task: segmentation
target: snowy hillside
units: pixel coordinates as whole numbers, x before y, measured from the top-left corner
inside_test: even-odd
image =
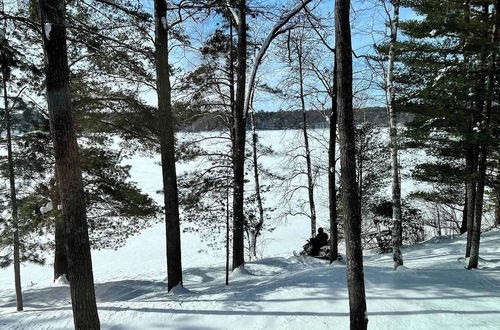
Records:
[[[347,329],[349,323],[345,267],[342,263],[331,266],[320,260],[293,257],[293,250],[299,250],[309,235],[309,224],[306,218],[299,216],[290,216],[283,220],[272,219],[275,231],[264,233],[259,246],[260,254],[265,258],[247,264],[248,274],[232,274],[230,287],[224,286],[224,249],[213,250],[194,233],[185,233],[182,238],[184,277],[184,286],[192,292],[185,294],[166,294],[165,269],[165,224],[160,223],[131,238],[124,247],[116,251],[93,251],[93,265],[100,320],[103,329]],[[392,272],[392,255],[377,255],[374,251],[365,251],[365,276],[368,300],[369,328],[376,329],[466,329],[472,328],[497,329],[500,313],[500,231],[491,231],[482,236],[481,245],[482,269],[475,271],[465,270],[463,261],[459,260],[464,254],[465,237],[436,239],[403,249],[406,267]],[[71,329],[73,325],[68,286],[63,283],[52,284],[52,265],[40,266],[26,264],[21,268],[25,305],[25,312],[15,313],[12,268],[0,270],[0,329]],[[125,161],[132,165],[131,176],[143,190],[159,201],[163,198],[155,192],[161,189],[160,167],[155,163],[159,160],[137,156]],[[298,132],[271,131],[262,133],[264,144],[284,149],[292,149]],[[327,225],[326,181],[320,181],[317,187],[319,226]],[[267,168],[278,170],[286,169],[286,159],[275,156],[265,156],[260,159]],[[325,159],[327,152],[322,146],[321,131],[315,131],[313,155],[317,159]],[[275,187],[265,197],[268,204],[278,206],[282,204],[280,187]],[[177,170],[181,173],[201,164],[180,164]],[[404,182],[403,193],[408,193],[415,185],[411,182]]]
[[[224,271],[223,264],[186,268],[184,284],[192,293],[182,294],[167,294],[161,269],[163,265],[151,263],[155,257],[148,254],[147,249],[142,249],[143,256],[131,255],[125,260],[126,252],[116,251],[114,264],[107,254],[95,253],[95,261],[97,278],[96,289],[102,329],[347,329],[349,323],[345,267],[342,263],[331,266],[322,261],[310,258],[282,257],[268,258],[246,265],[251,274],[238,274],[232,277],[230,287],[224,286]],[[390,255],[369,255],[364,257],[370,329],[498,329],[498,319],[500,315],[500,230],[483,234],[481,249],[483,259],[480,271],[467,271],[459,259],[464,252],[465,238],[433,240],[404,249],[407,267],[395,272],[391,270],[392,261]],[[39,284],[25,289],[26,312],[16,313],[14,297],[12,290],[2,290],[0,298],[0,329],[72,329],[72,320],[68,286]],[[130,274],[113,273],[117,264],[126,262],[130,267]],[[103,279],[107,268],[109,280]],[[25,277],[32,275],[25,270]],[[155,275],[151,268],[158,270]]]

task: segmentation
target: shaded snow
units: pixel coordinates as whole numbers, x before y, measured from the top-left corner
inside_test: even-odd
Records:
[[[309,223],[304,217],[294,216],[276,224],[278,229],[263,234],[260,253],[265,257],[255,262],[246,263],[245,268],[232,273],[229,286],[225,286],[224,249],[211,249],[193,233],[184,233],[182,243],[184,274],[183,287],[175,288],[174,294],[167,294],[165,274],[165,225],[160,223],[129,239],[124,247],[116,251],[105,250],[92,252],[101,329],[347,329],[349,322],[349,311],[344,260],[330,265],[326,261],[307,257],[293,257],[293,251],[301,249],[309,234]],[[370,329],[497,329],[500,315],[500,230],[482,234],[480,270],[468,271],[464,267],[465,237],[451,238],[442,237],[402,249],[405,265],[394,272],[391,254],[380,255],[373,251],[365,251],[365,273],[369,323]],[[16,313],[12,268],[0,270],[0,329],[73,329],[69,287],[65,285],[54,285],[52,281],[53,271],[50,264],[43,266],[23,264],[21,268],[26,312]],[[160,159],[135,156],[126,161],[132,165],[131,178],[160,203],[163,197],[155,192],[161,189],[161,169],[155,163]],[[323,187],[318,187],[318,226],[326,226],[328,200]],[[290,139],[294,132],[264,132],[264,141],[276,142]],[[278,167],[282,164],[271,157],[263,156],[260,160],[268,167]],[[266,202],[281,205],[276,191],[271,191]],[[414,183],[403,181],[403,194],[409,193],[414,187]],[[179,163],[178,172],[189,169],[189,164]],[[343,245],[340,252],[345,255]]]
[[[244,274],[251,272],[251,276],[238,276],[229,287],[224,285],[224,264],[205,267],[190,267],[185,270],[184,283],[190,295],[180,286],[175,288],[175,294],[167,294],[164,276],[148,277],[142,275],[140,263],[136,268],[137,276],[114,281],[97,281],[96,288],[100,317],[103,329],[297,329],[343,329],[348,327],[349,315],[345,266],[339,263],[331,266],[325,261],[307,257],[275,257],[246,264]],[[482,245],[482,262],[488,263],[490,267],[475,271],[467,271],[457,259],[464,253],[465,237],[437,241],[433,240],[403,249],[406,265],[396,272],[392,270],[392,255],[369,254],[365,258],[365,271],[369,324],[371,329],[471,329],[497,329],[500,312],[500,230],[483,234]],[[16,313],[13,291],[2,291],[0,298],[0,328],[5,329],[63,329],[72,327],[69,287],[38,287],[25,289],[26,312]]]
[[[58,278],[54,280],[54,286],[69,286],[69,282],[66,276],[66,274],[64,274],[58,277]]]

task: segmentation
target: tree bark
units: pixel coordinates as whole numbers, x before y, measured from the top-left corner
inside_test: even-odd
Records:
[[[245,118],[245,105],[247,42],[246,27],[246,0],[238,0],[238,17],[237,32],[238,36],[237,49],[237,58],[238,62],[236,73],[236,97],[233,115],[234,123],[233,158],[232,156],[233,164],[233,256],[232,269],[234,270],[241,266],[244,266],[244,184],[245,141],[246,137]]]
[[[20,241],[19,234],[18,211],[15,177],[12,146],[11,125],[11,118],[8,100],[7,84],[8,78],[7,56],[6,51],[2,48],[2,73],[3,89],[5,125],[7,145],[7,158],[9,177],[11,211],[12,222],[13,242],[13,256],[14,278],[16,298],[16,307],[17,311],[23,311],[23,300],[21,283],[20,262]],[[5,34],[5,28],[3,32]]]
[[[392,178],[392,219],[393,223],[392,238],[394,269],[404,264],[401,250],[402,242],[402,221],[401,198],[401,189],[398,150],[398,137],[395,107],[395,91],[393,81],[396,46],[399,23],[399,18],[400,0],[392,0],[393,11],[393,17],[391,21],[390,45],[389,50],[386,87],[387,89],[389,122],[390,136],[391,162]]]
[[[302,130],[304,141],[304,147],[306,163],[307,185],[310,214],[311,228],[311,236],[313,239],[316,235],[316,225],[317,223],[316,210],[314,198],[314,180],[312,170],[311,152],[310,151],[307,122],[307,114],[305,100],[304,83],[303,60],[302,40],[297,40],[296,45],[296,49],[298,57],[299,73],[299,92],[302,114]]]
[[[478,161],[477,158],[477,149],[474,142],[469,140],[465,144],[466,181],[466,203],[467,207],[466,214],[466,223],[467,239],[465,257],[469,257],[470,253],[475,207],[476,185],[476,180],[475,175]],[[476,115],[473,102],[467,102],[470,109],[469,113],[467,115],[467,132],[470,137],[474,134],[473,128],[476,121]],[[465,0],[463,6],[465,24],[470,24],[470,14],[471,10],[470,5],[470,0]],[[470,57],[467,52],[466,47],[469,41],[467,36],[463,41],[464,61],[468,67],[470,64]],[[466,78],[470,78],[470,73],[467,71]],[[469,89],[468,91],[469,95],[473,91]]]
[[[330,263],[338,259],[338,231],[337,208],[336,170],[336,151],[337,107],[336,94],[335,90],[332,90],[332,110],[330,115],[329,140],[329,165],[328,178],[329,200],[330,237]],[[334,54],[334,84],[333,89],[335,89],[336,79],[337,74],[336,69],[335,51]]]
[[[470,257],[471,243],[473,229],[475,208],[476,190],[476,180],[474,176],[476,169],[477,160],[476,159],[474,149],[472,143],[468,143],[466,150],[466,168],[467,176],[466,180],[467,214],[466,212],[467,221],[466,219],[467,227],[466,225],[467,237],[466,250],[465,257]],[[472,132],[472,126],[474,122],[472,112],[469,117],[469,123],[470,129]]]
[[[464,205],[462,213],[462,222],[460,228],[460,234],[463,234],[467,232],[467,214],[468,206],[467,187],[467,183],[465,186],[465,192]]]
[[[253,159],[254,167],[253,165],[254,173],[255,188],[257,203],[258,204],[259,218],[258,223],[249,231],[250,235],[250,254],[252,259],[255,260],[257,259],[256,247],[257,245],[257,239],[260,234],[262,227],[264,223],[264,211],[261,193],[260,179],[258,165],[257,146],[258,140],[258,136],[256,130],[256,126],[254,110],[252,104],[251,107],[252,139]]]
[[[494,88],[496,77],[496,51],[491,50],[489,57],[487,80],[486,102],[485,111],[481,122],[482,126],[483,139],[479,145],[479,155],[478,174],[477,187],[475,199],[475,206],[474,221],[472,233],[470,255],[468,269],[474,269],[478,267],[479,251],[481,230],[483,207],[483,203],[486,180],[487,161],[488,153],[488,145],[491,134],[490,129],[490,123],[493,104],[494,92]],[[492,30],[491,39],[492,44],[499,42],[500,16],[500,0],[495,1],[495,2],[495,22]],[[488,5],[484,5],[485,16],[489,15],[488,10]]]
[[[54,280],[65,274],[69,281],[68,263],[67,259],[66,250],[64,230],[64,220],[61,216],[57,215],[55,218],[55,242],[54,265]]]
[[[358,193],[356,181],[356,153],[354,124],[352,100],[352,52],[350,22],[350,0],[335,0],[335,28],[337,75],[336,79],[337,103],[339,126],[339,135],[341,155],[341,172],[342,200],[344,212],[344,228],[346,240],[347,270],[347,276],[350,312],[350,329],[355,330],[366,330],[368,321],[367,315],[363,267],[363,259],[361,239],[361,217],[358,204]]]
[[[69,276],[67,254],[66,241],[64,233],[65,231],[64,224],[64,220],[61,213],[56,211],[54,220],[55,224],[55,234],[54,269],[54,280],[55,280],[64,274],[69,281]],[[57,171],[55,171],[55,177],[53,189],[53,194],[51,197],[51,201],[53,202],[54,208],[61,204],[60,199],[60,190],[58,186],[58,180]]]
[[[159,123],[160,145],[164,198],[166,231],[166,245],[168,292],[174,287],[182,284],[181,244],[178,193],[175,158],[175,146],[171,100],[171,89],[169,73],[167,4],[165,0],[154,0],[155,20],[155,37],[156,79],[158,103]]]
[[[500,226],[500,188],[497,187],[495,190],[496,197],[495,198],[495,226],[498,227]]]
[[[69,72],[66,43],[65,10],[65,0],[40,0],[39,4],[40,16],[42,27],[46,72],[47,99],[51,131],[54,145],[55,158],[61,196],[62,211],[65,224],[65,235],[67,239],[67,248],[69,275],[71,279],[70,286],[75,329],[82,330],[96,329],[100,328],[95,297],[90,246],[88,234],[88,226],[86,216],[86,209],[79,155],[78,147],[72,112],[71,99],[69,84]]]

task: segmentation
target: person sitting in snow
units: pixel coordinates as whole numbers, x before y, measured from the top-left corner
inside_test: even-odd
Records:
[[[328,245],[328,236],[324,231],[322,227],[318,228],[318,233],[315,238],[311,238],[311,246],[312,246],[310,255],[313,256],[318,256],[320,251],[321,247]]]

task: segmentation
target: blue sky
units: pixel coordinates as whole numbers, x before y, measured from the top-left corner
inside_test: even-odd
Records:
[[[351,18],[353,50],[358,55],[373,54],[373,44],[380,41],[386,32],[385,19],[385,11],[379,0],[354,0],[352,4]],[[360,106],[384,106],[384,101],[383,91],[368,82],[374,79],[383,79],[380,75],[374,75],[368,71],[362,59],[354,59],[355,80],[354,84],[355,88],[364,90],[358,93],[359,98],[354,103]],[[277,39],[274,45],[270,48],[263,64],[259,70],[259,81],[273,86],[279,86],[287,76],[294,73],[284,69],[284,64],[279,57],[279,44],[284,42]],[[217,27],[215,19],[201,22],[188,22],[185,28],[188,35],[193,38],[193,45],[197,45]],[[334,41],[333,34],[333,18],[334,0],[316,0],[308,6],[315,9],[317,15],[329,18],[324,20],[324,24],[328,26],[330,31],[329,42],[332,46]],[[256,110],[273,111],[290,108],[290,104],[269,94],[258,92],[254,103]],[[193,70],[200,61],[195,51],[183,51],[171,54],[171,62],[174,66],[182,68],[186,71]],[[250,40],[255,41],[263,40],[274,22],[264,20],[260,17],[254,19],[248,18]],[[249,5],[254,6],[269,5],[279,9],[287,9],[292,7],[296,0],[279,1],[275,0],[251,0]],[[401,14],[401,20],[416,17],[411,11],[403,8]],[[333,57],[324,56],[322,65],[331,67],[333,63]],[[153,0],[142,1],[146,8],[152,9]],[[328,50],[324,47],[324,52],[328,55]]]

